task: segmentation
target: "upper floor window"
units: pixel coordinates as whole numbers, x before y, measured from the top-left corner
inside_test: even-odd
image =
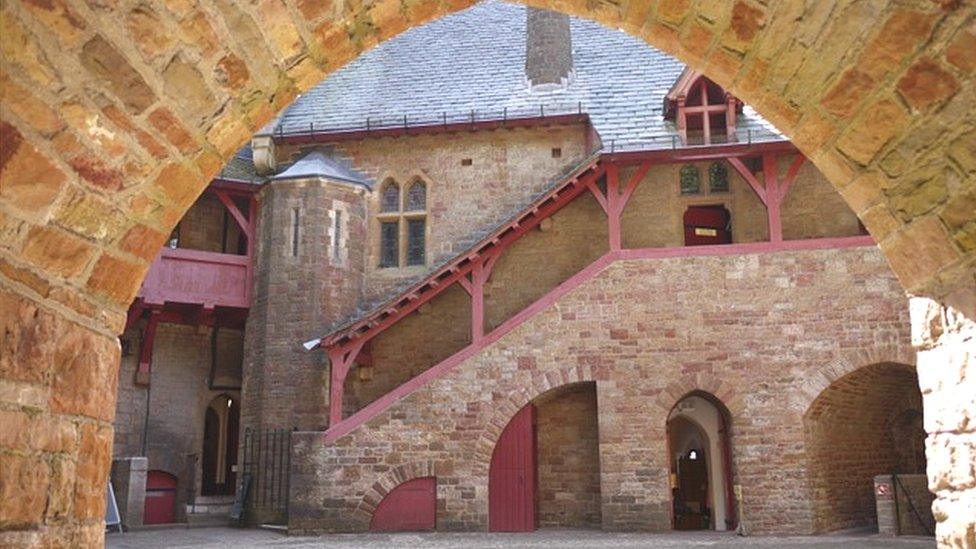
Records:
[[[418,177],[405,187],[406,193],[400,193],[401,188],[394,180],[388,180],[381,189],[379,214],[380,234],[379,267],[384,268],[398,267],[402,265],[417,266],[426,264],[427,199],[427,184]]]
[[[384,185],[382,190],[380,211],[384,213],[399,212],[400,208],[400,189],[398,184],[394,181],[388,180]]]
[[[742,103],[718,85],[697,71],[685,69],[665,98],[665,117],[674,121],[684,144],[708,144],[734,141],[737,115],[742,110]]]

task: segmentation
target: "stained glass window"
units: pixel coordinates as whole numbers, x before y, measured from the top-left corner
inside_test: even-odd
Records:
[[[407,194],[407,211],[422,211],[426,209],[426,187],[424,183],[420,181],[415,181],[410,187]]]
[[[680,191],[682,195],[693,194],[699,194],[701,190],[700,185],[700,173],[697,167],[689,164],[682,167],[679,172],[680,178]]]
[[[380,262],[380,267],[399,267],[399,221],[381,223],[380,235],[381,239]]]
[[[421,265],[425,264],[425,239],[426,219],[412,219],[408,220],[407,233],[407,266]]]
[[[723,162],[714,162],[709,168],[709,188],[710,192],[729,192],[728,169]]]
[[[393,212],[398,212],[400,208],[400,187],[393,181],[387,183],[383,190],[381,200],[380,211],[384,213]]]

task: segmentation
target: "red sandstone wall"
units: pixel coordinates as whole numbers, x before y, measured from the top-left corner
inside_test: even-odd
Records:
[[[538,527],[601,528],[600,466],[598,440],[597,404],[595,384],[587,383],[567,387],[536,401],[537,417]]]
[[[830,380],[864,365],[885,361],[912,362],[905,298],[876,247],[736,256],[617,262],[445,376],[426,385],[332,445],[323,445],[320,434],[297,435],[291,483],[305,487],[291,501],[290,518],[293,531],[364,529],[378,497],[374,485],[412,470],[432,471],[439,477],[439,528],[483,530],[487,524],[487,473],[494,442],[513,413],[538,394],[569,381],[592,380],[597,382],[602,526],[606,529],[667,529],[670,502],[664,444],[666,416],[673,404],[693,388],[711,392],[731,410],[735,473],[744,490],[745,517],[752,532],[814,532],[814,512],[809,490],[802,414]]]

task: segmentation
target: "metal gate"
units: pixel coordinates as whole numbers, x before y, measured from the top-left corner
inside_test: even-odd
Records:
[[[286,524],[288,515],[289,474],[290,468],[291,431],[284,429],[274,429],[260,430],[247,428],[244,432],[242,485],[240,489],[246,490],[245,513],[248,521],[256,523]],[[243,483],[250,483],[244,488]]]

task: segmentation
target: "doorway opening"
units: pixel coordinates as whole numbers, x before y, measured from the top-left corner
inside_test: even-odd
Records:
[[[683,215],[684,229],[685,246],[694,246],[728,244],[732,244],[731,214],[724,205],[690,205]]]
[[[212,400],[205,413],[204,436],[202,457],[201,494],[205,496],[234,495],[236,486],[236,474],[233,468],[237,462],[239,419],[240,409],[238,400],[223,393]]]
[[[809,466],[815,532],[820,533],[853,528],[876,527],[878,518],[874,479],[878,475],[898,475],[901,484],[897,487],[900,499],[908,495],[907,488],[911,488],[914,496],[900,503],[898,514],[903,527],[916,527],[923,533],[921,523],[934,527],[926,479],[925,432],[922,421],[922,399],[915,368],[907,364],[879,363],[862,367],[836,380],[819,394],[810,406],[804,418],[805,440]]]
[[[503,532],[528,532],[540,527],[575,528],[600,528],[602,523],[601,506],[596,387],[593,381],[566,385],[544,393],[522,408],[510,421],[496,444],[489,469],[489,530]]]
[[[680,400],[671,411],[667,425],[670,474],[670,485],[672,496],[672,525],[675,530],[733,530],[736,526],[735,503],[732,486],[730,415],[722,403],[707,393],[693,393]]]

